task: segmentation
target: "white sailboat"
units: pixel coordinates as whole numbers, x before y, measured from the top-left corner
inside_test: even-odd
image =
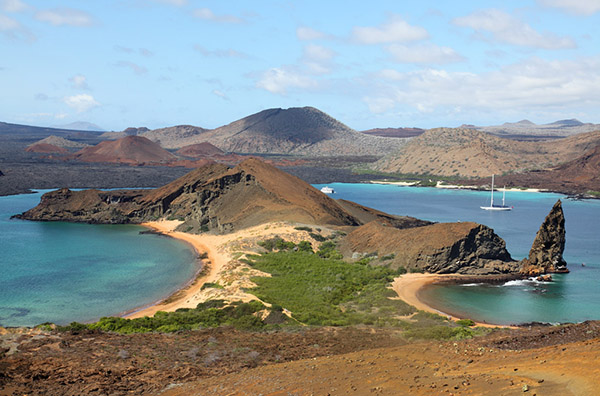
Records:
[[[504,187],[503,192],[502,205],[495,205],[494,202],[494,175],[492,175],[491,194],[491,201],[489,206],[481,206],[480,208],[484,210],[501,211],[509,211],[513,209],[513,208],[514,207],[505,205],[505,189]]]

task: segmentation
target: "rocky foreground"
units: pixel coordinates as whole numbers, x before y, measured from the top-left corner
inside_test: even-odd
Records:
[[[58,333],[24,332],[0,330],[0,395],[126,395],[130,394],[193,395],[303,395],[307,394],[458,395],[593,395],[600,385],[600,368],[593,363],[600,352],[600,322],[588,322],[576,325],[528,327],[517,330],[499,330],[485,337],[457,342],[438,341],[412,342],[398,336],[398,331],[393,329],[347,328],[300,329],[266,333],[252,333],[223,328],[171,334],[142,334],[122,335],[92,332]]]

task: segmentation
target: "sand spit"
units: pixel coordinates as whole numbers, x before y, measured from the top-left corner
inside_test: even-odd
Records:
[[[204,234],[191,234],[174,230],[181,222],[175,220],[171,221],[162,220],[141,224],[160,233],[186,242],[193,246],[200,257],[207,256],[203,261],[203,268],[196,279],[190,284],[164,300],[156,304],[126,313],[123,317],[134,318],[154,315],[158,311],[170,312],[180,308],[195,308],[198,304],[211,299],[222,299],[226,301],[242,301],[246,302],[258,299],[253,295],[245,292],[244,289],[254,286],[250,279],[255,276],[270,276],[270,274],[256,270],[240,260],[248,253],[258,253],[258,247],[257,242],[277,236],[296,243],[305,240],[312,242],[313,246],[319,245],[305,231],[294,229],[301,224],[291,224],[283,222],[270,223],[257,226],[224,235]],[[321,227],[323,234],[327,235],[333,231]],[[217,287],[202,287],[207,283],[219,285]]]

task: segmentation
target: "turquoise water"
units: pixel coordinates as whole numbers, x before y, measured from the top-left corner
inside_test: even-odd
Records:
[[[91,321],[106,315],[115,315],[156,301],[169,295],[192,278],[197,270],[197,261],[191,248],[184,243],[173,239],[151,234],[138,234],[144,227],[125,225],[95,225],[52,222],[34,222],[10,219],[11,215],[22,212],[38,204],[41,193],[0,197],[0,326],[30,326],[49,321],[60,324]]]
[[[389,185],[333,183],[328,185],[337,191],[331,197],[347,199],[391,213],[442,222],[453,221],[474,221],[491,227],[506,241],[508,250],[516,260],[526,257],[538,229],[557,199],[562,198],[566,221],[566,246],[564,256],[572,273],[564,275],[553,275],[555,282],[546,283],[519,281],[497,286],[484,285],[452,286],[432,286],[423,290],[422,297],[431,302],[443,312],[498,324],[513,324],[533,322],[576,322],[592,319],[600,319],[600,234],[598,230],[600,219],[600,200],[571,201],[559,194],[548,193],[506,192],[507,204],[515,207],[510,212],[492,212],[479,209],[482,205],[489,204],[489,192],[477,191],[406,187]],[[500,192],[494,200],[502,200]],[[324,185],[315,185],[318,189]]]

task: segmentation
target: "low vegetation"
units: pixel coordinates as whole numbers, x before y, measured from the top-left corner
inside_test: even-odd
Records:
[[[152,317],[129,319],[114,317],[105,317],[92,324],[73,323],[57,328],[63,331],[104,331],[124,333],[167,332],[224,326],[253,331],[301,325],[322,326],[338,326],[361,325],[402,328],[406,337],[425,339],[459,339],[472,337],[484,331],[474,327],[474,322],[468,319],[453,323],[441,316],[420,311],[400,300],[390,286],[390,282],[398,275],[406,272],[404,268],[393,270],[384,266],[373,266],[368,264],[377,253],[356,262],[344,262],[334,240],[326,239],[315,252],[310,242],[302,241],[297,244],[276,236],[258,243],[266,252],[260,255],[249,255],[244,261],[255,269],[271,274],[271,277],[255,277],[251,279],[257,286],[246,291],[256,296],[260,301],[227,303],[222,300],[211,300],[192,308],[179,309],[174,312],[158,312]],[[202,288],[224,288],[219,283],[205,283]],[[381,260],[386,261],[394,257],[385,255]],[[291,312],[291,319],[283,313]]]

